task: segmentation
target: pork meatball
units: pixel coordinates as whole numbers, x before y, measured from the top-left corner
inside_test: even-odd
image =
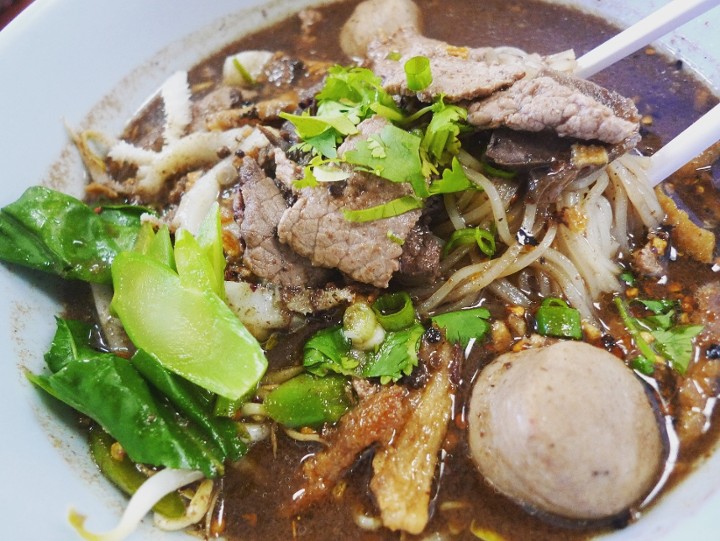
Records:
[[[567,519],[594,521],[616,516],[646,496],[659,479],[667,453],[667,435],[643,384],[622,361],[606,351],[580,342],[564,341],[552,345],[499,356],[483,370],[474,386],[469,407],[469,440],[472,457],[481,474],[500,491],[524,506]]]
[[[365,56],[368,45],[373,39],[383,38],[392,34],[401,27],[409,27],[419,32],[421,28],[421,16],[419,8],[410,0],[366,0],[358,5],[341,30],[340,35],[340,45],[343,51],[347,56],[360,58]]]

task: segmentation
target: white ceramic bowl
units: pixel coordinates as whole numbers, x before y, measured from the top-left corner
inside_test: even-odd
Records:
[[[231,40],[260,25],[266,25],[310,1],[214,0],[131,0],[98,2],[94,0],[37,0],[0,34],[0,207],[16,199],[28,186],[43,183],[80,196],[85,178],[75,152],[69,147],[63,123],[82,128],[95,127],[115,134],[169,74],[192,65]],[[66,518],[70,504],[91,517],[88,526],[101,531],[115,524],[126,500],[100,477],[91,463],[84,440],[68,410],[34,390],[23,375],[25,370],[42,371],[42,358],[54,331],[53,315],[60,309],[57,281],[33,273],[15,272],[0,264],[0,537],[27,541],[77,539]],[[720,538],[715,516],[720,506],[720,455],[718,451],[638,523],[609,537],[615,540],[707,540]],[[663,41],[663,47],[679,56],[718,92],[720,85],[720,9],[716,9]],[[666,2],[657,0],[580,0],[573,3],[625,26]],[[155,530],[148,521],[132,539],[188,539],[184,534],[168,534]]]

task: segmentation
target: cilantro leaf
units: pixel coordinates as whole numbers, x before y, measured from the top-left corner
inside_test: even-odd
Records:
[[[451,167],[443,170],[441,179],[436,180],[431,183],[429,187],[429,193],[432,195],[448,193],[453,193],[477,187],[467,177],[457,157],[453,157]]]
[[[347,151],[344,156],[347,162],[393,182],[410,182],[414,187],[416,183],[426,183],[421,170],[421,164],[419,151],[421,138],[393,125],[386,125],[379,134],[373,134],[366,139],[358,142],[355,149]]]
[[[490,312],[484,308],[475,308],[450,312],[432,317],[431,321],[440,328],[445,330],[447,340],[453,343],[459,343],[464,349],[472,338],[481,339],[485,336],[490,327],[488,320],[490,317]]]
[[[644,299],[635,299],[635,302],[641,303],[643,306],[657,315],[666,313],[673,309],[677,306],[677,301],[673,300],[665,299],[656,300]]]
[[[430,122],[425,130],[421,145],[431,160],[440,165],[447,165],[459,152],[461,145],[459,135],[468,129],[464,122],[467,117],[467,110],[459,106],[445,104],[441,98],[431,106],[433,114]]]
[[[616,296],[615,301],[622,318],[636,345],[648,362],[657,362],[657,353],[665,358],[673,369],[681,374],[685,373],[692,358],[693,350],[693,340],[703,329],[703,325],[675,325],[677,301],[665,299],[656,300],[638,299],[634,300],[654,314],[644,318],[636,318],[631,316],[620,298]],[[643,329],[651,334],[654,340],[650,343],[643,339],[639,329]],[[644,373],[648,372],[647,362],[643,364]]]
[[[317,332],[305,343],[303,364],[307,371],[318,376],[324,376],[332,372],[344,375],[354,375],[358,362],[349,357],[352,342],[343,334],[342,326],[338,325]]]
[[[419,342],[425,330],[418,322],[413,325],[400,331],[388,332],[385,339],[379,348],[376,354],[371,357],[363,367],[362,372],[363,377],[379,377],[382,384],[392,381],[397,381],[404,375],[409,375],[418,364],[418,356]]]
[[[668,359],[672,367],[681,374],[685,373],[692,357],[693,347],[693,338],[699,334],[704,327],[700,325],[684,325],[680,326],[676,326],[668,330],[661,329],[651,332],[655,340],[654,345],[661,354]]]

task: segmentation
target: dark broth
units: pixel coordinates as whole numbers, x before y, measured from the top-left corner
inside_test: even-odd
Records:
[[[230,539],[257,540],[294,539],[394,539],[402,536],[384,529],[373,531],[359,529],[353,517],[359,513],[377,514],[369,490],[371,451],[360,457],[341,485],[345,489],[299,516],[288,515],[286,508],[301,485],[299,474],[302,458],[322,448],[318,444],[294,442],[278,430],[273,439],[257,444],[241,463],[229,469],[223,481],[221,499],[216,509],[216,525]],[[473,46],[509,45],[544,54],[573,48],[579,56],[618,31],[603,20],[569,8],[532,1],[484,0],[417,0],[425,16],[425,34],[454,44]],[[504,540],[559,540],[582,539],[598,533],[597,529],[572,529],[532,515],[496,492],[479,477],[469,457],[462,407],[458,407],[445,442],[431,506],[432,519],[426,531],[441,530],[455,532],[454,539],[477,539],[469,530],[471,523],[501,535]],[[717,100],[684,70],[682,64],[645,49],[599,74],[595,81],[634,99],[645,118],[643,148],[651,151],[666,142],[712,106]],[[322,20],[313,28],[313,40],[302,39],[300,20],[295,16],[234,43],[190,72],[191,82],[199,83],[218,76],[225,55],[247,49],[283,50],[293,57],[345,63],[338,46],[338,31],[356,3],[350,1],[321,8]],[[716,279],[709,266],[682,259],[670,265],[667,284],[677,284],[674,297],[690,296],[698,285]],[[719,422],[715,414],[710,431],[684,447],[668,484],[676,483],[716,442]],[[676,195],[690,203],[698,199],[695,194],[713,189],[709,172],[675,178]],[[465,363],[457,404],[462,404],[477,373],[493,354],[478,347]],[[301,363],[301,340],[293,340],[269,353],[271,369]],[[706,198],[694,212],[717,232],[720,214],[715,198]],[[667,297],[668,289],[652,281],[642,282],[639,289],[648,296]],[[617,325],[616,316],[609,308],[601,315],[610,329]],[[677,386],[669,377],[664,396],[671,402]],[[623,527],[624,519],[610,527]],[[463,502],[464,506],[453,506],[451,502]]]

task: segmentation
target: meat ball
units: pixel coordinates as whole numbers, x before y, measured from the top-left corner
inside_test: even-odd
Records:
[[[343,51],[348,57],[364,57],[366,53],[368,44],[374,39],[386,37],[393,33],[401,27],[406,26],[413,28],[419,32],[421,27],[421,14],[419,8],[410,0],[366,0],[357,6],[341,30],[340,35],[340,44]]]
[[[501,355],[482,371],[473,389],[469,409],[469,441],[472,457],[481,474],[501,492],[522,505],[563,518],[592,521],[613,517],[637,503],[648,494],[659,478],[667,453],[667,435],[642,383],[622,361],[606,351],[581,342],[565,341],[549,346]]]

